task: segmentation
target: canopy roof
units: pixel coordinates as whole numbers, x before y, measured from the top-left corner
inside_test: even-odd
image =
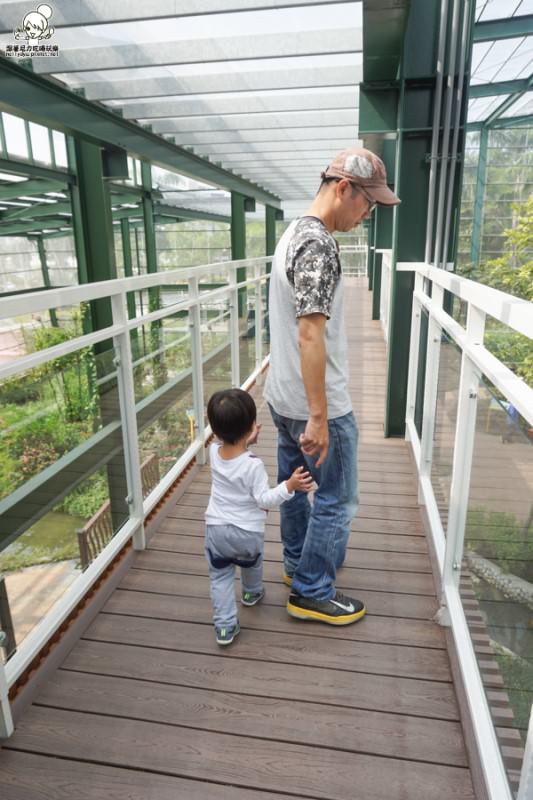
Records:
[[[531,114],[533,107],[533,40],[531,36],[533,29],[533,0],[476,0],[476,25],[473,50],[471,86],[468,119],[472,123],[485,123],[502,125],[516,123],[518,119]]]
[[[359,82],[362,78],[362,3],[348,0],[177,0],[132,0],[122,4],[99,0],[55,0],[50,24],[56,29],[48,41],[58,45],[58,56],[32,59],[35,73],[56,78],[72,89],[83,90],[85,97],[151,129],[156,133],[260,187],[281,199],[288,218],[304,210],[316,190],[320,173],[341,148],[358,143]],[[533,0],[477,0],[469,123],[503,124],[530,115],[533,99],[532,64]],[[216,190],[206,173],[206,183],[165,193],[164,203],[178,205],[229,214],[229,186]],[[29,4],[19,1],[2,3],[1,47],[15,43],[13,29],[21,26]]]

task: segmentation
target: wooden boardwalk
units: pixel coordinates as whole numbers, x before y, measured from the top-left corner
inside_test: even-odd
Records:
[[[214,643],[201,524],[209,487],[208,468],[202,469],[101,612],[32,705],[0,753],[0,795],[3,800],[100,800],[104,797],[119,800],[311,800],[474,800],[443,631],[431,620],[437,606],[412,469],[405,441],[383,439],[382,428],[385,380],[385,353],[380,324],[371,321],[370,296],[362,282],[353,281],[346,304],[351,357],[351,389],[361,431],[359,458],[361,506],[353,527],[346,564],[338,573],[337,587],[365,600],[369,615],[357,624],[339,629],[289,618],[284,607],[289,589],[283,584],[277,511],[269,513],[265,553],[266,598],[261,606],[241,609],[241,637],[224,651]],[[257,449],[275,479],[275,432],[257,392],[263,431]]]

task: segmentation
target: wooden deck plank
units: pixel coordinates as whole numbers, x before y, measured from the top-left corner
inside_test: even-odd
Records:
[[[0,797],[4,800],[74,800],[102,800],[108,798],[115,800],[195,800],[291,800],[303,796],[267,793],[254,789],[244,789],[233,786],[186,779],[145,771],[118,768],[99,764],[64,758],[51,759],[43,755],[4,749],[2,753],[0,776]]]
[[[353,530],[347,543],[348,549],[358,548],[403,553],[428,553],[428,548],[425,538],[420,534],[406,534],[402,535],[376,532],[358,532]],[[165,521],[159,527],[157,532],[150,541],[150,546],[157,550],[160,535],[199,537],[199,533],[203,537],[205,526],[203,520],[183,520],[179,525],[173,520]],[[265,528],[265,542],[271,542],[280,543],[280,534],[278,526],[267,524]]]
[[[433,579],[430,574],[378,570],[344,567],[338,571],[337,580],[337,586],[342,589],[352,589],[363,592],[366,588],[382,591],[389,590],[393,592],[434,596],[434,588]],[[140,553],[133,568],[146,568],[157,571],[195,574],[203,576],[207,576],[207,567],[204,556],[169,553],[149,549]],[[281,580],[281,566],[274,562],[266,561],[264,567],[265,579],[272,581]]]
[[[358,672],[450,682],[451,676],[446,652],[438,649],[399,646],[334,638],[310,623],[303,626],[296,620],[288,620],[284,632],[275,632],[246,628],[241,631],[238,647],[227,648],[227,658],[236,659],[243,658],[271,662],[296,664]],[[219,651],[210,625],[137,617],[123,614],[101,613],[84,635],[89,639],[157,647],[211,654]]]
[[[105,715],[87,714],[40,707],[34,705],[23,720],[7,749],[16,749],[87,761],[87,749],[91,751],[92,760],[118,767],[123,767],[127,753],[127,766],[160,774],[206,780],[216,776],[216,781],[244,787],[283,792],[289,780],[299,786],[304,797],[320,800],[345,800],[357,785],[358,796],[367,800],[401,800],[407,796],[412,800],[427,800],[428,786],[435,800],[472,800],[473,794],[468,769],[373,756],[352,752],[349,757],[335,749],[269,741],[263,738],[260,747],[254,747],[254,759],[246,758],[240,737],[206,731]]]
[[[94,640],[81,640],[65,661],[63,669],[95,674],[102,674],[257,696],[313,702],[322,704],[452,721],[457,721],[459,717],[456,700],[451,683],[358,673],[355,681],[353,674],[344,670],[336,671],[334,683],[329,669],[240,658],[237,662],[218,651],[211,654],[200,654],[184,650],[156,648]]]
[[[105,612],[148,617],[153,619],[176,620],[186,622],[192,618],[197,622],[209,625],[212,619],[212,609],[210,601],[206,598],[180,596],[178,603],[174,597],[139,591],[132,592],[126,589],[118,589],[109,600],[104,608]],[[445,649],[444,633],[432,622],[428,620],[396,619],[368,614],[366,618],[356,627],[355,640],[369,642],[441,649]],[[287,630],[286,610],[279,606],[274,608],[261,604],[252,608],[240,608],[241,623],[248,629],[277,631],[282,632]],[[323,626],[319,629],[321,635],[329,638],[354,640],[354,635],[345,631],[343,627]],[[317,635],[317,626],[312,624],[296,624],[297,632],[301,635]]]
[[[162,573],[137,568],[129,571],[121,583],[121,588],[137,591],[148,591],[176,596],[209,597],[209,583],[205,580],[198,580],[198,576],[187,574]],[[431,620],[439,609],[435,598],[425,595],[397,594],[389,591],[385,592],[367,590],[365,592],[365,599],[373,615],[381,615],[394,617]],[[280,581],[275,582],[265,581],[266,593],[263,605],[277,605],[285,607],[289,592],[288,587]]]
[[[128,718],[132,716],[131,695],[136,697],[135,718],[185,727],[317,746],[327,745],[337,750],[354,751],[466,767],[460,724],[453,722],[357,709],[301,701],[293,698],[289,701],[257,695],[216,691],[133,679],[60,671],[48,683],[37,705]]]
[[[352,546],[348,550],[345,562],[345,567],[356,566],[362,568],[414,572],[431,573],[431,568],[429,558],[427,554],[396,552],[388,552],[372,549],[359,549]],[[178,534],[168,534],[160,533],[150,541],[152,550],[199,555],[204,555],[204,545],[203,538]],[[264,559],[268,561],[276,561],[281,564],[281,557],[282,551],[280,542],[265,541]]]
[[[420,524],[420,512],[418,508],[401,508],[394,506],[390,507],[362,503],[358,512],[358,518],[362,518],[391,521],[393,522],[402,521]],[[179,509],[172,509],[167,516],[168,519],[176,518],[177,519],[185,518],[200,519],[204,519],[205,509],[205,504],[192,505],[184,501],[182,506],[180,503]],[[269,522],[279,524],[279,512],[275,511],[269,511]]]

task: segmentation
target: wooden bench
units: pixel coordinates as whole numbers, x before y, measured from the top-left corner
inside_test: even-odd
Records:
[[[114,534],[110,502],[108,499],[82,528],[76,531],[78,538],[81,568],[85,570],[111,540]],[[159,467],[159,460],[157,454],[152,454],[140,465],[143,499],[153,490],[160,480]]]

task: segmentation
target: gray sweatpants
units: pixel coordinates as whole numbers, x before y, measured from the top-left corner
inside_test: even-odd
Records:
[[[262,591],[264,533],[245,530],[236,526],[229,525],[206,525],[205,542],[205,554],[208,562],[210,582],[210,594],[213,606],[213,619],[216,627],[233,627],[238,620],[234,581],[236,565],[241,567],[241,591],[258,592]]]

